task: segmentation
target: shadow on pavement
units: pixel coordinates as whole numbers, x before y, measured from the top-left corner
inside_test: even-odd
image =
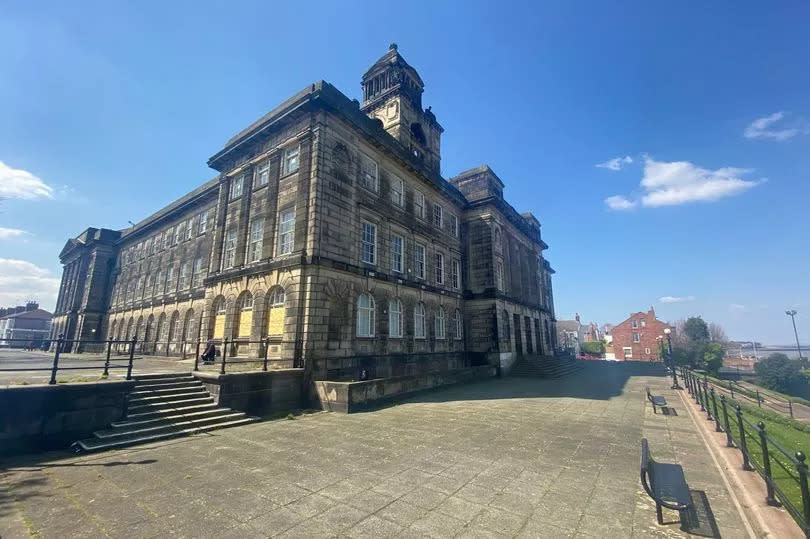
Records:
[[[690,489],[690,495],[692,502],[692,507],[681,513],[681,529],[690,534],[704,537],[719,538],[721,537],[716,521],[707,496],[705,491]]]

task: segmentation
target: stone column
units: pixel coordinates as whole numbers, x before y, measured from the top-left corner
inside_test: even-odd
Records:
[[[227,208],[230,186],[230,179],[223,176],[220,181],[217,206],[216,210],[214,238],[211,253],[209,267],[209,274],[216,273],[220,271],[224,233],[224,228],[227,212]]]
[[[276,226],[278,211],[278,199],[280,172],[281,153],[278,149],[269,154],[269,182],[267,188],[265,227],[264,231],[263,246],[263,256],[274,256],[276,252],[277,237],[276,236]]]
[[[237,241],[235,255],[235,267],[243,267],[245,263],[246,247],[250,230],[250,205],[252,194],[253,177],[254,167],[248,166],[239,174],[243,174],[243,180],[242,195],[240,200],[239,219],[237,229]]]

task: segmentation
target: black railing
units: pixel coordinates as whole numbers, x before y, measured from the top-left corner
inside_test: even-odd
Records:
[[[751,396],[737,390],[730,399],[726,397],[732,388],[710,382],[706,376],[700,377],[695,371],[682,367],[681,375],[690,395],[706,414],[708,420],[714,421],[716,431],[725,433],[727,446],[739,448],[742,458],[742,470],[757,471],[764,481],[766,488],[766,501],[769,505],[784,506],[804,532],[806,537],[810,538],[810,492],[808,488],[808,467],[805,454],[800,450],[792,454],[769,435],[764,422],[760,420],[756,424],[745,415],[744,406],[740,401],[754,401]],[[755,392],[757,405],[759,394]],[[753,412],[746,411],[750,415],[757,415]]]
[[[249,364],[261,364],[262,371],[267,371],[270,364],[278,366],[282,363],[289,363],[292,367],[293,359],[269,358],[269,353],[272,346],[280,346],[288,342],[266,338],[258,340],[224,338],[206,341],[198,340],[195,344],[195,354],[194,371],[199,370],[199,363],[203,360],[204,350],[204,345],[213,344],[217,354],[212,359],[211,364],[219,364],[219,374],[225,374],[228,365]],[[249,345],[257,345],[258,356],[254,358],[237,356],[237,348],[244,345]]]
[[[384,354],[385,355],[366,355],[315,359],[315,369],[319,375],[330,381],[368,380],[378,378],[434,373],[448,370],[448,363],[453,362],[457,368],[464,368],[486,364],[486,358],[484,354],[460,351],[445,352]]]
[[[103,341],[66,339],[60,334],[56,341],[51,341],[53,349],[52,367],[36,367],[0,368],[0,372],[52,371],[49,384],[53,385],[57,383],[57,373],[61,371],[84,370],[97,370],[101,368],[103,377],[108,377],[110,369],[127,369],[126,380],[131,380],[136,342],[135,338],[128,341],[112,340]],[[59,364],[61,355],[70,351],[76,344],[84,346],[88,344],[96,346],[102,346],[105,351],[105,357],[103,366],[64,366]],[[125,365],[111,363],[114,348],[119,352],[123,344],[127,361]],[[1,339],[5,342],[21,342],[30,343],[31,339]]]
[[[713,381],[719,390],[725,390],[733,399],[746,403],[755,404],[760,408],[769,409],[778,413],[794,417],[793,402],[789,399],[785,399],[768,392],[762,391],[756,388],[751,388],[743,386],[733,381],[721,380],[723,381]]]

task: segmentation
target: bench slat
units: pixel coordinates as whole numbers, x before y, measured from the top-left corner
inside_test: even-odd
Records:
[[[691,501],[689,490],[682,467],[676,464],[654,462],[650,469],[652,477],[651,486],[654,496],[658,499],[662,501],[684,505],[689,505]]]

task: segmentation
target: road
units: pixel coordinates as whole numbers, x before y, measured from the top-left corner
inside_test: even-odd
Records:
[[[53,353],[47,352],[0,349],[0,385],[30,383],[28,384],[47,383],[50,379],[53,362]],[[62,354],[59,363],[60,369],[57,375],[57,380],[66,381],[89,381],[98,379],[102,374],[105,361],[105,357],[94,354]],[[164,357],[136,356],[133,363],[133,373],[145,373],[190,371],[193,366],[193,358],[184,360]],[[122,356],[111,357],[110,379],[125,378],[128,357]],[[7,371],[3,369],[22,369],[13,371]]]

